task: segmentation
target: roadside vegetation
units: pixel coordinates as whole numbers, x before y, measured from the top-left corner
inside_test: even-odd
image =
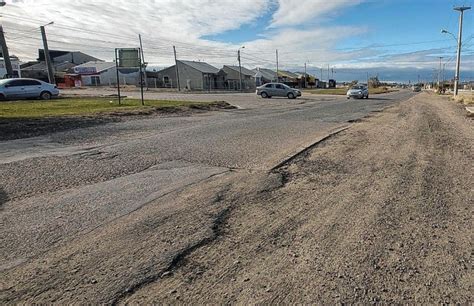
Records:
[[[455,99],[454,97],[455,102],[461,103],[465,105],[468,105],[473,106],[474,104],[474,96],[471,92],[471,94],[464,94],[458,95]]]
[[[321,89],[307,89],[303,91],[309,93],[314,94],[335,95],[346,95],[347,91],[350,88],[346,87],[342,87],[344,88]],[[370,95],[371,94],[379,94],[392,92],[397,90],[395,89],[394,89],[386,87],[382,87],[372,88],[372,86],[369,90]]]
[[[117,99],[103,98],[60,98],[55,100],[43,101],[33,100],[0,102],[0,119],[25,118],[38,118],[49,117],[72,116],[94,115],[104,113],[124,114],[128,113],[147,114],[145,113],[161,109],[165,111],[170,108],[202,108],[214,106],[224,106],[217,103],[219,102],[202,102],[180,101],[154,100],[145,100],[145,106],[141,106],[141,100],[137,99],[124,99],[119,106]]]

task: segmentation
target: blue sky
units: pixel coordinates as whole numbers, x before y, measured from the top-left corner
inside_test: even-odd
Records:
[[[394,80],[408,81],[422,74],[428,78],[439,65],[439,56],[443,56],[449,76],[454,67],[455,41],[451,36],[440,34],[442,27],[457,35],[458,15],[452,8],[456,5],[471,5],[473,1],[451,0],[214,0],[164,0],[142,1],[139,8],[134,1],[115,0],[112,7],[109,0],[77,0],[73,1],[51,0],[6,0],[8,5],[2,9],[2,20],[10,48],[24,60],[34,59],[41,44],[37,26],[53,20],[55,24],[47,28],[51,47],[57,49],[80,50],[105,60],[112,60],[114,47],[135,47],[138,33],[142,34],[148,62],[155,66],[164,67],[173,63],[171,48],[176,45],[179,59],[206,61],[218,67],[224,64],[237,64],[236,50],[243,45],[242,56],[244,65],[249,68],[260,67],[275,68],[275,48],[280,52],[280,67],[293,71],[302,70],[305,62],[310,71],[320,71],[320,67],[334,68],[339,78],[359,78],[369,72],[382,74]],[[464,22],[463,78],[474,78],[474,10],[466,12]]]
[[[337,50],[351,50],[365,47],[369,47],[382,53],[382,58],[404,54],[423,53],[411,60],[412,66],[421,66],[410,74],[410,69],[401,69],[398,73],[393,69],[385,74],[387,78],[399,78],[411,81],[419,76],[426,79],[432,77],[433,73],[432,69],[419,65],[433,57],[442,56],[447,63],[445,75],[453,74],[455,60],[456,42],[452,36],[440,33],[441,29],[446,29],[457,36],[459,14],[452,9],[454,6],[471,5],[470,1],[446,0],[382,0],[378,1],[364,1],[357,5],[344,7],[336,13],[313,20],[308,21],[297,27],[301,29],[310,29],[314,27],[323,27],[338,26],[357,27],[361,29],[360,33],[340,40],[333,47]],[[238,44],[243,44],[250,40],[256,39],[268,31],[272,21],[272,17],[277,7],[273,7],[249,24],[244,24],[240,28],[204,37],[207,39]],[[472,59],[474,40],[474,20],[472,11],[467,11],[464,18],[463,40],[465,44],[464,49],[465,58]],[[474,67],[472,60],[464,63],[463,67],[467,71],[464,75],[465,79],[472,79]],[[352,69],[343,69],[339,71],[346,79],[355,74],[361,78],[364,73],[358,73]],[[375,74],[377,70],[384,71],[388,69],[369,69]],[[365,61],[362,59],[355,59],[354,63]],[[370,57],[379,60],[379,56]],[[316,73],[320,69],[312,69]]]
[[[306,29],[313,27],[338,25],[366,27],[368,31],[352,39],[343,40],[339,43],[337,48],[353,48],[380,44],[385,45],[426,41],[447,40],[433,43],[421,44],[422,47],[435,48],[442,46],[450,46],[452,37],[440,34],[440,30],[444,28],[456,34],[458,29],[458,14],[451,9],[455,5],[470,5],[471,1],[445,0],[381,0],[379,1],[367,1],[355,6],[348,6],[332,17],[328,17],[317,20],[306,22],[297,28]],[[204,36],[204,38],[223,42],[242,43],[255,39],[267,31],[272,21],[272,15],[278,7],[274,6],[262,15],[251,22],[243,25],[239,28],[212,35]],[[474,34],[473,11],[467,11],[464,21],[464,36],[469,37]],[[420,49],[420,45],[391,47],[393,51],[412,51]]]

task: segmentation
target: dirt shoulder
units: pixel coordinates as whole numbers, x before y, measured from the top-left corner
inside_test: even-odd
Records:
[[[472,303],[472,274],[470,268],[472,249],[472,183],[473,121],[465,116],[462,108],[442,98],[425,94],[420,95],[356,124],[269,173],[263,172],[232,170],[153,201],[136,211],[52,248],[44,253],[1,273],[0,302],[7,303],[29,302],[50,303],[292,303],[376,302],[391,303]]]

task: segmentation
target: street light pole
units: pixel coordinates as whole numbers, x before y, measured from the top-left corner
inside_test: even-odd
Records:
[[[471,7],[464,6],[462,7],[455,7],[454,10],[460,12],[459,23],[458,44],[457,54],[456,71],[455,77],[454,92],[454,93],[455,98],[458,94],[459,83],[460,77],[460,67],[461,57],[462,39],[462,35],[463,19],[464,11],[471,9]]]

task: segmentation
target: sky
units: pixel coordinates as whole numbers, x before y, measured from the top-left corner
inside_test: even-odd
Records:
[[[145,58],[151,68],[166,67],[174,63],[173,46],[176,46],[178,59],[204,61],[217,66],[238,64],[236,50],[241,49],[242,65],[249,68],[262,67],[276,69],[276,49],[279,55],[279,68],[292,71],[303,71],[306,62],[307,71],[323,79],[328,79],[328,66],[330,76],[340,81],[348,81],[366,78],[367,73],[386,81],[403,81],[432,80],[437,77],[441,56],[446,79],[453,78],[457,40],[449,34],[441,34],[441,28],[457,35],[459,14],[453,10],[453,6],[472,5],[472,0],[218,0],[73,0],[5,0],[7,5],[0,8],[1,20],[11,54],[17,55],[23,62],[36,59],[38,51],[42,44],[39,26],[55,21],[46,27],[50,49],[81,51],[107,61],[113,61],[115,48],[139,47],[138,34],[142,35]],[[463,38],[462,77],[465,81],[474,79],[474,9],[465,12]]]

